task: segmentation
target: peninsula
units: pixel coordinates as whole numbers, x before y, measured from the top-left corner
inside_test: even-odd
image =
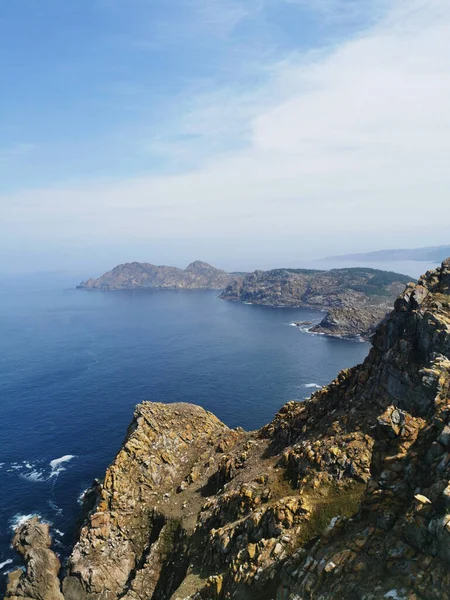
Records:
[[[409,277],[397,273],[367,268],[345,268],[326,271],[301,269],[276,269],[268,271],[256,271],[239,280],[232,282],[221,294],[221,299],[278,307],[285,306],[314,308],[327,311],[326,317],[317,325],[312,327],[311,331],[336,336],[352,337],[357,336],[368,338],[393,305],[394,300],[410,281]]]

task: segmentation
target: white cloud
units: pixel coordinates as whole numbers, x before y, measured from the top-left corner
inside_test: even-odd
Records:
[[[322,17],[336,23],[337,22],[364,20],[368,19],[371,21],[384,14],[389,5],[389,0],[281,0],[286,3],[303,7],[308,10],[320,13]]]
[[[412,246],[432,243],[433,227],[441,230],[450,223],[450,168],[450,3],[436,0],[393,0],[387,16],[356,37],[321,51],[290,56],[266,68],[265,83],[246,90],[224,89],[195,98],[177,124],[182,136],[174,141],[158,138],[148,141],[151,148],[179,158],[192,154],[196,168],[168,176],[155,176],[20,192],[0,199],[0,220],[6,229],[35,241],[52,235],[64,239],[88,236],[109,240],[122,236],[145,240],[148,236],[179,237],[247,236],[280,234],[299,235],[304,227],[314,228],[319,238],[365,232],[373,236],[383,231],[426,232],[426,243],[410,241]],[[244,16],[237,10],[235,17],[230,16],[229,26]],[[217,17],[215,2],[208,19],[213,23]]]

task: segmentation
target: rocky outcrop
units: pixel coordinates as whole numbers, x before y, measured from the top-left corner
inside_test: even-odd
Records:
[[[359,337],[369,338],[386,313],[391,309],[395,299],[404,289],[411,278],[396,273],[366,268],[346,268],[327,271],[292,269],[280,269],[269,271],[257,271],[229,285],[221,295],[221,299],[273,306],[310,307],[329,311],[327,315],[312,331],[340,337]]]
[[[58,576],[61,566],[58,558],[50,548],[51,544],[51,539],[49,531],[49,525],[43,523],[36,517],[29,520],[18,528],[13,539],[13,546],[22,556],[26,563],[26,570],[19,569],[9,573],[7,590],[4,597],[12,600],[64,600],[60,587]]]
[[[97,488],[97,500],[88,515],[80,533],[80,539],[73,550],[63,588],[66,599],[136,597],[151,598],[162,581],[169,558],[178,542],[182,548],[193,512],[199,510],[202,496],[190,493],[176,494],[177,489],[189,485],[195,487],[203,460],[210,460],[219,441],[230,434],[230,430],[211,414],[198,407],[185,404],[168,405],[145,403],[138,407],[124,445],[107,471],[103,484]],[[174,586],[180,582],[175,579]]]
[[[153,288],[182,289],[207,289],[222,290],[235,281],[242,280],[242,275],[227,273],[201,261],[194,261],[185,270],[174,267],[164,266],[157,266],[147,263],[136,262],[119,265],[97,279],[90,279],[80,284],[78,289],[98,289],[107,290]]]
[[[138,407],[123,446],[102,482],[92,490],[78,541],[70,558],[62,588],[66,600],[145,600],[214,600],[235,598],[249,600],[375,599],[447,600],[450,594],[450,259],[406,289],[396,301],[394,311],[381,323],[372,339],[372,349],[364,363],[340,373],[337,379],[304,402],[288,402],[268,425],[256,432],[228,429],[211,414],[193,405],[144,403]]]
[[[363,339],[370,339],[378,325],[386,315],[388,310],[386,304],[379,306],[360,306],[331,308],[321,322],[308,330],[314,333],[320,333],[335,337],[347,337],[345,338],[359,337]]]

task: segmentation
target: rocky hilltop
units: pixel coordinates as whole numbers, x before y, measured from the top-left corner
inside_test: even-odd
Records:
[[[83,522],[60,588],[57,576],[60,563],[49,555],[47,532],[37,520],[30,521],[18,530],[13,543],[26,559],[26,570],[10,573],[6,598],[64,600],[225,600],[375,600],[385,598],[401,600],[448,600],[450,594],[450,259],[412,284],[397,298],[393,312],[378,328],[372,340],[372,348],[364,363],[340,373],[337,379],[304,402],[288,402],[270,423],[259,431],[231,430],[206,411],[193,405],[145,403],[138,406],[123,445],[101,483],[97,481],[86,496]]]
[[[80,284],[78,289],[96,289],[109,290],[151,288],[186,289],[207,289],[222,290],[232,283],[241,279],[242,275],[224,272],[202,261],[194,261],[185,270],[168,266],[158,266],[148,263],[142,263],[136,262],[119,265],[97,279],[90,279]]]
[[[272,306],[311,307],[329,311],[327,315],[320,324],[312,328],[312,332],[325,333],[329,335],[351,337],[355,336],[370,337],[377,325],[392,307],[395,299],[404,289],[410,278],[402,274],[367,268],[346,268],[326,271],[299,269],[277,269],[269,271],[256,271],[240,280],[231,283],[221,294],[221,299]]]

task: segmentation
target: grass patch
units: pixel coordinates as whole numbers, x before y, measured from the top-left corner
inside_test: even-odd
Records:
[[[312,490],[304,495],[305,500],[312,508],[312,513],[308,521],[301,526],[301,530],[297,540],[298,546],[304,546],[313,539],[321,535],[330,522],[333,517],[339,516],[350,517],[357,513],[363,493],[365,489],[365,484],[360,482],[352,482],[345,490],[334,484],[323,485],[316,490]]]

